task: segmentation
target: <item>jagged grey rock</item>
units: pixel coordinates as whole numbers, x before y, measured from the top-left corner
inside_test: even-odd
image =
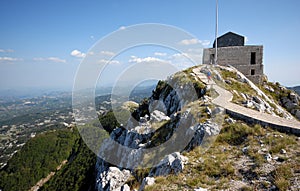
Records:
[[[124,185],[120,188],[120,191],[130,191],[130,187],[126,184]]]
[[[264,88],[268,91],[273,93],[274,92],[276,91],[271,87],[267,85],[264,85]]]
[[[159,176],[165,176],[173,172],[176,174],[180,172],[184,169],[184,165],[187,163],[188,159],[188,158],[182,155],[178,152],[176,152],[168,155],[163,159],[160,162],[156,167],[152,168],[149,174],[150,177]]]
[[[154,110],[150,115],[150,122],[159,122],[166,121],[170,120],[170,117],[166,116],[166,114],[158,110]]]
[[[249,100],[245,100],[247,101],[243,102],[243,105],[248,108],[252,108],[254,105],[253,101]]]
[[[256,103],[260,104],[264,104],[264,101],[260,98],[258,96],[254,96],[253,99]]]
[[[289,97],[292,101],[293,102],[297,104],[298,106],[300,98],[299,95],[298,95],[293,92],[291,92],[289,96]]]
[[[121,171],[119,168],[115,167],[109,167],[107,171],[104,171],[100,174],[98,182],[98,191],[114,191],[123,190],[124,186],[126,187],[124,184],[131,175],[130,171],[125,169]]]
[[[298,109],[297,111],[296,109],[295,116],[299,121],[300,119],[300,109]]]
[[[298,104],[293,102],[292,100],[287,97],[283,97],[282,99],[281,97],[281,102],[284,107],[288,110],[291,110],[297,107],[298,105]]]
[[[194,135],[192,139],[186,148],[187,151],[189,151],[202,144],[203,140],[204,137],[209,138],[207,137],[213,136],[219,134],[220,130],[218,124],[207,121],[207,122],[199,124],[194,125],[189,128],[190,131],[188,132],[194,132]]]

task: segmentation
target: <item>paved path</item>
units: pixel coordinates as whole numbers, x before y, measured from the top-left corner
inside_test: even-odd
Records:
[[[215,104],[219,106],[225,108],[227,113],[234,116],[242,119],[252,123],[258,123],[264,126],[268,126],[282,131],[295,134],[300,136],[300,122],[296,120],[290,120],[276,116],[271,115],[266,113],[263,113],[235,104],[231,102],[233,97],[232,93],[224,89],[219,86],[212,80],[208,81],[206,74],[199,72],[203,66],[193,69],[193,71],[200,80],[206,84],[209,88],[213,88],[219,96],[211,101]]]

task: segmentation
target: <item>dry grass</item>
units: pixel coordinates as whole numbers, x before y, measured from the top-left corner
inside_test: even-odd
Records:
[[[278,189],[284,191],[289,189],[290,183],[289,179],[293,176],[292,170],[292,165],[290,164],[284,164],[280,166],[273,172],[274,179],[274,183],[277,187]]]
[[[258,125],[250,126],[237,121],[235,124],[224,124],[222,130],[217,138],[208,149],[204,146],[200,146],[189,152],[184,152],[183,155],[188,157],[189,161],[182,172],[177,175],[172,174],[164,177],[156,177],[155,185],[147,186],[145,190],[151,191],[162,190],[192,190],[199,187],[206,188],[210,190],[225,190],[232,187],[231,180],[244,180],[246,175],[239,174],[239,167],[237,161],[241,160],[242,156],[247,157],[254,163],[250,168],[249,172],[253,172],[259,176],[264,176],[269,178],[269,182],[263,181],[257,182],[253,185],[248,184],[238,189],[239,190],[252,190],[253,187],[260,189],[270,188],[271,185],[275,185],[279,190],[288,190],[291,185],[291,179],[293,175],[292,165],[295,169],[293,171],[300,170],[300,164],[297,168],[297,163],[300,162],[300,157],[296,155],[299,150],[299,144],[294,136],[283,134],[270,129],[265,129]],[[276,169],[268,175],[263,173],[261,169],[268,163],[264,157],[265,156],[258,151],[262,148],[260,143],[261,141],[265,143],[266,148],[270,149],[275,155],[277,148],[275,150],[276,144],[284,144],[289,155],[287,155],[291,160],[288,164],[286,161],[275,165]],[[249,147],[248,152],[244,153],[241,151],[243,147]]]

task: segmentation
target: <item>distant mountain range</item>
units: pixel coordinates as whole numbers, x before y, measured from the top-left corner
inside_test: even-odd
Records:
[[[300,94],[300,86],[297,86],[293,87],[289,87],[289,89],[291,89],[295,91],[299,96]]]

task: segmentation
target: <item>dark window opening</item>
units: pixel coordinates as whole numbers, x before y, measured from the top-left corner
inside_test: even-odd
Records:
[[[250,63],[252,64],[256,64],[256,52],[251,52],[251,59]]]
[[[251,75],[255,75],[255,70],[253,69],[251,69]]]
[[[215,55],[213,54],[211,54],[210,57],[210,64],[214,64],[215,59]]]

